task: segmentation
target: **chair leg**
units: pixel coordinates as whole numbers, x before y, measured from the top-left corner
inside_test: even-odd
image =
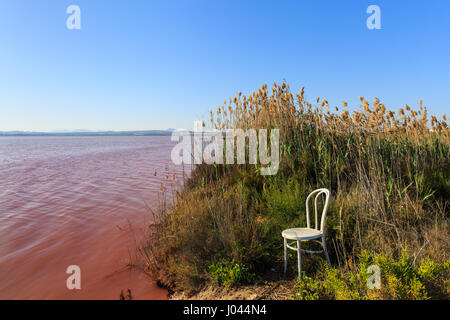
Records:
[[[297,244],[298,258],[298,275],[300,279],[301,277],[301,241],[299,240],[297,240]]]
[[[284,273],[286,273],[287,269],[287,240],[288,239],[284,238]]]
[[[326,246],[325,237],[322,237],[322,244],[324,251],[327,261],[328,264],[331,268],[331,263],[329,257]]]

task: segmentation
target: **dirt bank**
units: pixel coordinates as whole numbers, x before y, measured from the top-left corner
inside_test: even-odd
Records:
[[[191,300],[204,300],[208,299],[219,300],[260,300],[258,299],[267,300],[288,300],[293,292],[294,280],[281,280],[273,281],[261,280],[254,284],[250,285],[243,285],[236,287],[226,288],[213,283],[207,284],[201,287],[198,291],[189,293],[177,291],[169,296],[169,299],[178,300],[182,300],[186,299]]]

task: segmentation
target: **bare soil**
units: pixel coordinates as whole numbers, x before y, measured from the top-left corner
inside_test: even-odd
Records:
[[[246,285],[241,285],[237,287],[233,287],[227,288],[223,286],[219,286],[214,283],[209,283],[202,286],[198,291],[189,293],[181,291],[182,292],[177,291],[170,295],[168,299],[179,300],[205,300],[209,299],[216,300],[289,300],[291,295],[293,292],[294,280],[262,280],[255,283],[256,284]]]

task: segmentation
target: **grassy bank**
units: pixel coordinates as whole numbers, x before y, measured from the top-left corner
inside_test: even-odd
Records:
[[[292,298],[307,299],[325,298],[330,299],[401,298],[406,299],[449,298],[449,252],[450,139],[445,117],[441,120],[429,115],[420,101],[415,111],[409,105],[392,112],[376,98],[371,104],[361,96],[359,110],[350,113],[344,101],[342,109],[330,107],[325,99],[318,98],[312,103],[305,101],[303,89],[297,94],[291,93],[288,85],[284,83],[269,90],[265,84],[250,96],[238,95],[210,113],[212,126],[218,129],[239,128],[276,128],[280,130],[280,168],[275,176],[263,176],[256,165],[197,165],[171,203],[164,203],[159,213],[159,223],[151,226],[146,254],[149,272],[170,288],[190,294],[206,283],[218,286],[235,288],[260,281],[274,273],[280,274],[283,254],[282,229],[306,225],[305,200],[310,191],[319,187],[329,188],[332,195],[326,223],[326,236],[333,268],[328,268],[322,256],[304,254],[303,264],[306,275],[292,284]],[[367,266],[377,264],[381,271],[381,290],[367,289]],[[284,279],[295,279],[295,256],[291,255],[289,264],[291,268]]]

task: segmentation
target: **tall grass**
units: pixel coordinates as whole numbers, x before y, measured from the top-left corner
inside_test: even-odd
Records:
[[[169,286],[189,290],[210,279],[209,267],[225,259],[239,264],[258,274],[263,274],[265,268],[279,265],[282,255],[281,231],[285,228],[304,225],[304,205],[306,197],[314,188],[323,187],[331,189],[332,195],[327,222],[327,241],[333,265],[341,270],[350,269],[348,264],[365,250],[399,259],[405,250],[414,256],[426,244],[419,256],[438,262],[447,262],[449,250],[448,222],[450,191],[450,133],[445,116],[439,120],[434,116],[430,116],[420,100],[416,110],[407,105],[397,111],[390,111],[376,97],[371,104],[361,96],[360,103],[351,114],[345,101],[341,111],[336,107],[330,108],[327,100],[318,98],[312,104],[305,100],[303,87],[298,94],[292,94],[287,83],[273,84],[270,94],[267,84],[246,97],[240,93],[210,113],[210,126],[220,130],[233,128],[250,129],[280,129],[280,168],[276,176],[261,176],[256,165],[199,165],[194,168],[183,189],[174,197],[172,206],[165,206],[149,238],[148,269]],[[318,269],[311,266],[310,273]]]

